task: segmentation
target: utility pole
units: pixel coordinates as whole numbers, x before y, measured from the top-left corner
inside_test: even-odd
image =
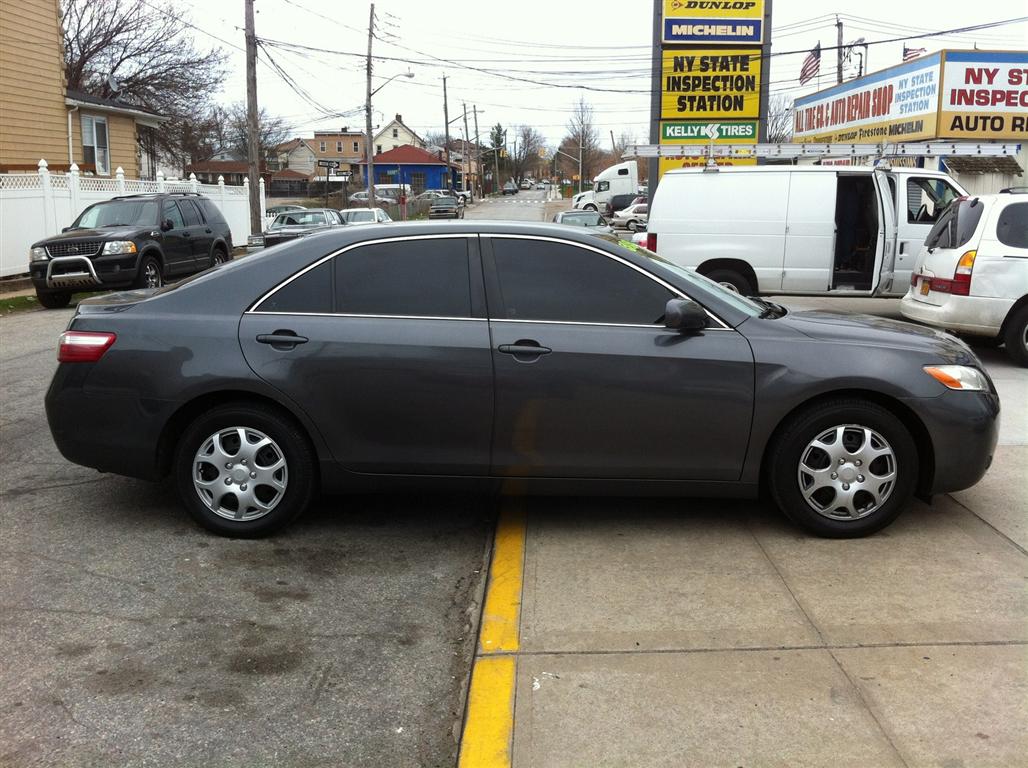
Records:
[[[251,234],[259,233],[263,230],[260,206],[259,179],[258,109],[257,102],[256,67],[257,47],[254,22],[253,0],[244,0],[245,14],[246,85],[247,93],[247,143],[250,225]]]
[[[583,160],[584,138],[584,126],[580,126],[579,159],[579,177],[578,192],[582,193],[583,177]]]
[[[452,174],[451,170],[449,122],[448,113],[448,102],[446,82],[448,76],[442,76],[444,96],[444,121],[445,143],[445,153],[446,171],[447,179],[446,188],[450,189],[452,185]]]
[[[611,128],[610,132],[610,136],[612,144],[612,152],[614,155],[616,160],[620,160],[619,159],[616,154],[617,149],[616,144],[614,137],[613,131]]]
[[[375,7],[371,2],[369,17],[367,58],[366,67],[366,77],[367,81],[366,92],[366,157],[367,161],[366,165],[368,186],[368,195],[369,207],[375,207],[374,180],[374,153],[372,127],[372,44],[374,33]]]
[[[495,171],[494,192],[500,190],[499,183],[499,163],[500,147],[495,145],[493,153],[494,155]],[[503,146],[505,147],[505,134],[504,137],[504,142]]]
[[[471,176],[470,140],[470,134],[468,128],[468,121],[467,116],[466,103],[463,103],[463,116],[465,143],[464,144],[464,156],[467,169],[467,173],[464,180],[465,189],[473,189],[473,182],[469,184],[468,176]]]
[[[837,83],[840,84],[843,82],[843,23],[837,15],[836,23],[837,33],[837,46],[836,50],[837,54]]]
[[[480,138],[477,114],[477,105],[473,105],[473,109],[475,133],[476,159],[477,176],[479,183],[479,198],[483,193]]]

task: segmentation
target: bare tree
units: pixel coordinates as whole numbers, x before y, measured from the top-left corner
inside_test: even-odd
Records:
[[[222,113],[221,123],[224,127],[222,142],[223,150],[243,158],[247,157],[248,137],[246,104],[237,103],[224,110],[217,108],[213,111]],[[262,159],[267,158],[273,149],[288,138],[288,127],[281,118],[272,116],[262,107],[258,113],[258,156]]]
[[[222,83],[225,55],[218,47],[198,48],[181,8],[153,4],[144,0],[61,0],[63,27],[66,86],[104,98],[118,98],[172,118],[156,132],[158,150],[181,157],[181,139],[193,131],[196,122],[208,112],[211,98]]]
[[[793,102],[784,94],[777,94],[769,100],[767,115],[767,143],[786,143],[791,141],[793,134]]]
[[[581,96],[579,101],[575,104],[567,124],[567,133],[561,144],[560,150],[576,158],[581,150],[582,164],[582,180],[591,179],[595,170],[596,160],[600,154],[598,133],[594,123],[592,106]],[[576,166],[574,173],[579,172]]]
[[[526,174],[527,170],[537,165],[540,151],[545,149],[545,138],[534,127],[527,125],[520,125],[516,131],[517,142],[516,150],[512,156],[513,175],[516,181],[520,181]]]
[[[428,146],[432,146],[445,147],[446,140],[446,136],[444,132],[440,130],[436,130],[434,131],[430,131],[425,134],[424,139]]]

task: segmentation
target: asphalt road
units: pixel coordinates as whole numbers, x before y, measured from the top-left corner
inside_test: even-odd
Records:
[[[64,310],[31,312],[0,318],[0,648],[0,765],[9,768],[28,766],[449,766],[454,763],[483,568],[495,516],[492,499],[440,497],[326,498],[289,530],[267,541],[231,541],[202,532],[183,514],[170,487],[106,475],[69,464],[56,452],[45,422],[42,400],[55,364],[55,340],[72,314]]]
[[[547,192],[542,190],[522,190],[518,194],[491,198],[482,198],[474,205],[467,208],[464,218],[471,219],[482,219],[526,221],[543,221],[545,212]]]

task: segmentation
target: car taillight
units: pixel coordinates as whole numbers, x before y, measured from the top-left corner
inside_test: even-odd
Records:
[[[970,250],[961,255],[955,270],[950,291],[952,295],[969,295],[973,268],[976,257],[976,250]]]
[[[63,363],[68,362],[97,362],[113,344],[117,338],[115,333],[75,331],[65,331],[59,338],[58,361]]]
[[[646,248],[653,252],[657,252],[657,233],[653,232],[647,232],[646,241]]]

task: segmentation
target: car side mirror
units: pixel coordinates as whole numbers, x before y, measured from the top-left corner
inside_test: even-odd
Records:
[[[161,224],[161,231],[171,231],[174,227],[173,222],[169,219],[165,219]]]
[[[692,300],[686,299],[672,299],[667,302],[664,317],[665,327],[687,333],[699,331],[707,327],[708,319],[706,312],[699,304]]]

